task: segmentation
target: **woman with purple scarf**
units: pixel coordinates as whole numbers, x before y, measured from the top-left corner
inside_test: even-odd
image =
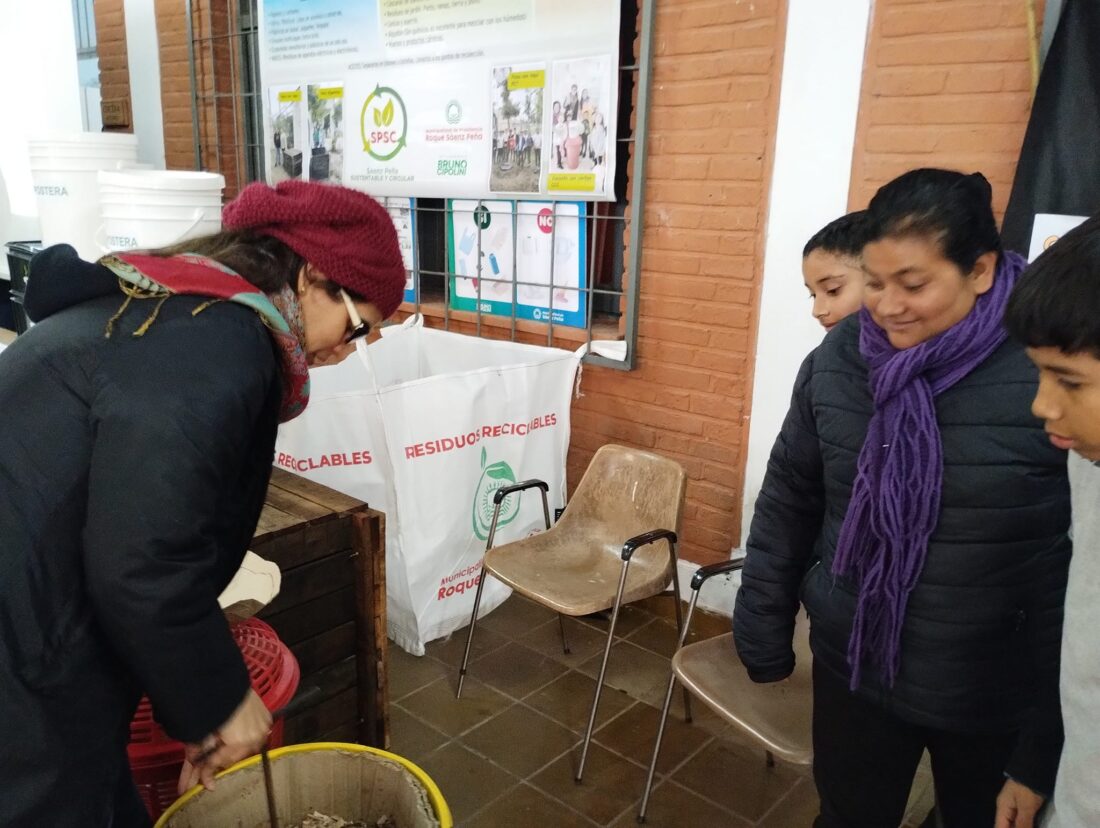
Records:
[[[780,682],[793,671],[792,632],[800,602],[809,613],[814,664],[814,776],[822,804],[815,828],[893,828],[901,823],[920,755],[930,752],[938,807],[945,828],[1028,828],[1053,787],[1062,737],[1057,682],[1063,599],[1070,555],[1066,454],[1053,447],[1029,409],[1038,378],[1020,345],[1008,339],[1001,321],[1010,291],[1026,262],[1018,254],[1002,250],[985,177],[925,168],[904,174],[880,189],[868,207],[869,240],[863,250],[866,307],[837,326],[805,361],[755,509],[734,617],[736,648],[753,681]]]

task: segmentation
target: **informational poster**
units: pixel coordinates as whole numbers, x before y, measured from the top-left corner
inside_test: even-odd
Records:
[[[418,300],[414,275],[418,268],[416,244],[416,216],[414,199],[391,197],[385,197],[379,200],[390,214],[396,231],[406,272],[406,280],[404,296],[404,302],[414,303]]]
[[[1085,221],[1088,216],[1079,216],[1041,213],[1035,215],[1029,251],[1028,260],[1033,261],[1043,252],[1057,241],[1060,237]]]
[[[564,196],[572,200],[612,200],[616,152],[620,3],[615,0],[260,0],[260,55],[269,182],[289,177],[344,183],[378,196],[533,199]]]
[[[586,324],[587,298],[585,203],[581,202],[491,201],[456,200],[450,201],[448,265],[451,276],[451,307],[456,309],[517,318],[583,328]]]
[[[513,201],[494,201],[454,200],[449,202],[448,217],[448,271],[451,275],[451,304],[454,309],[475,311],[480,307],[481,313],[511,315],[515,274],[514,262],[515,236],[513,221]]]

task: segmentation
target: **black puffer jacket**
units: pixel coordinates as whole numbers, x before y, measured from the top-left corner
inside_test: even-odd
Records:
[[[904,720],[923,726],[961,732],[1021,731],[1009,773],[1035,790],[1051,792],[1062,738],[1057,689],[1063,601],[1071,548],[1067,535],[1070,509],[1065,454],[1053,448],[1030,410],[1038,375],[1019,345],[1008,341],[967,377],[935,399],[944,455],[941,510],[918,585],[911,594],[902,636],[900,672],[892,689],[879,685],[875,668],[865,669],[860,696],[874,700]],[[776,681],[791,673],[794,663],[791,642],[795,614],[801,600],[811,617],[811,644],[815,659],[846,682],[851,677],[846,655],[856,599],[855,585],[830,571],[856,473],[857,461],[872,412],[866,365],[858,352],[859,320],[855,315],[841,323],[805,361],[797,378],[791,407],[772,452],[751,525],[742,585],[736,601],[734,628],[737,648],[754,681]]]
[[[0,738],[0,826],[112,826],[136,824],[114,810],[116,790],[126,792],[128,726],[141,692],[149,694],[160,722],[177,739],[196,742],[226,720],[248,691],[248,673],[215,600],[240,565],[255,528],[270,473],[281,391],[272,339],[256,314],[226,301],[192,316],[201,297],[169,298],[144,336],[130,335],[152,312],[155,301],[133,301],[108,340],[105,327],[124,299],[114,276],[104,268],[80,261],[70,247],[45,250],[34,262],[27,297],[28,310],[41,322],[0,354]]]

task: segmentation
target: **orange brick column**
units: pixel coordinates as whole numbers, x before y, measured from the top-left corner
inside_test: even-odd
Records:
[[[99,71],[101,90],[101,99],[106,102],[123,101],[129,110],[131,96],[123,0],[95,0],[94,11],[96,31],[96,45],[99,62]],[[105,131],[119,131],[132,132],[132,115],[131,126],[123,129],[109,129]]]
[[[161,91],[166,165],[167,169],[195,169],[194,153],[191,80],[185,5],[178,0],[156,0],[156,14],[161,63]]]
[[[1001,216],[1008,198],[1031,105],[1031,76],[1026,6],[1021,0],[985,0],[981,2],[954,2],[879,0],[875,4],[868,47],[851,183],[850,207],[863,208],[879,186],[904,171],[915,167],[936,166],[983,172],[993,185],[995,209]],[[1041,23],[1044,6],[1040,1],[1036,14]]]

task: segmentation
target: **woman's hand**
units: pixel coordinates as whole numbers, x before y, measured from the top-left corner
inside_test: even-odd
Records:
[[[272,716],[257,694],[250,689],[242,702],[226,722],[202,742],[185,746],[185,759],[181,773],[178,788],[180,795],[200,782],[209,790],[214,790],[214,775],[239,761],[259,752],[267,740],[271,730]]]
[[[997,799],[997,806],[995,828],[1034,828],[1036,815],[1044,804],[1045,798],[1026,786],[1009,778],[1005,784]]]

